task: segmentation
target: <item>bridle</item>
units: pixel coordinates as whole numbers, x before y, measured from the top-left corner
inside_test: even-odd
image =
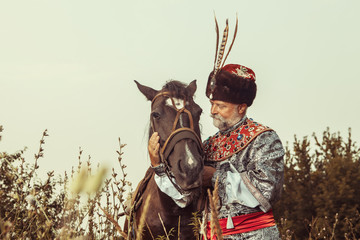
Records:
[[[180,187],[175,181],[175,177],[171,169],[167,160],[173,149],[178,142],[184,139],[190,139],[195,141],[197,147],[202,157],[204,156],[203,151],[202,143],[200,138],[194,130],[194,126],[193,119],[191,112],[185,108],[186,104],[186,99],[184,96],[184,103],[182,108],[178,109],[172,96],[171,92],[160,92],[152,99],[151,109],[153,109],[153,106],[156,100],[161,97],[168,97],[171,101],[174,108],[177,112],[175,119],[173,124],[171,133],[161,148],[159,152],[161,163],[163,163],[165,167],[165,172],[167,176],[178,192],[182,194],[187,194],[188,192]],[[134,218],[135,213],[142,203],[142,196],[143,191],[139,191],[137,188],[130,212],[129,223],[133,231],[135,229],[134,224],[136,225]],[[178,122],[182,113],[186,113],[188,115],[190,122],[190,128],[186,127],[176,128]],[[143,190],[145,188],[153,173],[148,176],[148,178],[144,178],[139,186],[143,186]],[[153,133],[155,130],[154,120],[151,116],[151,126]],[[132,234],[135,233],[131,230]]]
[[[169,164],[167,160],[171,152],[175,146],[178,142],[184,139],[190,139],[194,141],[196,145],[202,156],[203,156],[203,149],[201,140],[197,133],[194,131],[194,127],[192,115],[190,111],[185,108],[186,104],[186,98],[183,99],[184,103],[182,108],[178,109],[172,96],[171,97],[171,92],[160,92],[152,99],[151,109],[156,99],[160,97],[168,97],[171,101],[174,108],[177,112],[173,125],[171,133],[161,148],[159,152],[160,157],[160,161],[165,165],[165,171],[170,180],[178,191],[183,194],[187,192],[181,188],[174,180],[174,175],[171,170]],[[182,113],[186,113],[188,115],[190,122],[190,128],[184,127],[176,128],[178,122]],[[155,131],[154,121],[151,116],[151,127],[154,133]]]

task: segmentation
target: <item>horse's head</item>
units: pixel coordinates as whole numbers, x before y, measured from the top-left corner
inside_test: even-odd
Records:
[[[193,96],[196,90],[196,81],[194,80],[187,86],[180,82],[176,81],[168,81],[161,90],[157,91],[149,87],[142,85],[135,81],[139,89],[146,97],[152,103],[150,119],[151,122],[150,135],[155,131],[159,133],[160,139],[160,154],[163,155],[163,161],[166,161],[170,171],[175,178],[176,184],[184,191],[198,190],[202,183],[203,157],[200,136],[199,121],[202,110],[193,100]]]

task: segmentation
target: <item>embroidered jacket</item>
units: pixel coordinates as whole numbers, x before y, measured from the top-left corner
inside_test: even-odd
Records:
[[[213,184],[215,184],[216,178],[219,177],[219,194],[221,206],[219,212],[219,218],[227,218],[262,211],[266,212],[270,210],[272,206],[279,198],[281,193],[283,182],[283,163],[284,149],[280,140],[275,131],[252,120],[245,116],[241,121],[229,129],[224,131],[219,132],[204,141],[204,146],[206,157],[205,165],[214,166],[216,170],[212,179]],[[277,227],[275,226],[250,232],[228,236],[225,239],[265,239],[279,239]]]
[[[219,194],[221,206],[219,212],[219,218],[232,217],[262,211],[266,212],[271,209],[272,204],[276,202],[279,198],[281,193],[283,181],[283,162],[284,150],[280,140],[276,133],[271,129],[255,122],[245,116],[242,120],[229,129],[224,131],[219,132],[204,141],[204,147],[206,158],[205,164],[216,168],[212,181],[215,185],[216,178],[219,177]],[[172,198],[177,205],[184,207],[188,205],[189,201],[188,197],[179,193],[174,187],[166,175],[161,173],[165,170],[159,168],[156,172],[155,180],[160,190]],[[276,226],[239,234],[228,236],[223,239],[249,239],[247,240],[279,239],[279,234]]]
[[[223,132],[218,132],[213,136],[208,138],[203,144],[206,157],[207,161],[221,161],[226,159],[239,152],[245,148],[251,141],[261,133],[266,131],[270,131],[271,129],[256,122],[251,119],[244,118],[241,122],[235,125],[236,128],[232,127],[233,130],[227,130]]]

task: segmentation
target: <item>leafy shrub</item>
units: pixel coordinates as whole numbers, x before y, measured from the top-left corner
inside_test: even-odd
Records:
[[[114,168],[110,178],[104,180],[105,171],[98,167],[98,173],[92,175],[90,156],[84,166],[82,162],[82,150],[79,151],[78,166],[76,170],[72,169],[70,176],[65,172],[63,177],[55,178],[53,171],[47,173],[47,179],[43,182],[37,177],[36,172],[39,167],[38,162],[44,155],[43,145],[48,134],[46,129],[40,141],[39,151],[35,156],[34,164],[27,163],[23,156],[24,150],[11,154],[0,152],[0,239],[73,239],[77,238],[90,239],[120,239],[121,231],[114,223],[119,221],[122,216],[121,210],[124,206],[124,200],[125,188],[132,185],[125,180],[126,174],[123,170],[127,167],[121,163],[124,145],[119,142],[118,160],[122,176],[120,180]],[[85,194],[87,198],[81,197],[81,192],[86,190],[86,185],[90,186]],[[4,131],[0,125],[0,132]]]
[[[287,147],[285,162],[285,175],[284,190],[281,201],[275,206],[275,214],[280,224],[286,219],[287,228],[293,232],[293,239],[360,239],[360,220],[359,216],[360,204],[360,149],[351,138],[351,132],[349,128],[348,138],[344,140],[339,133],[331,133],[328,128],[324,133],[321,140],[314,134],[315,149],[311,151],[309,138],[305,137],[301,141],[296,138],[291,152]],[[286,231],[282,230],[282,235],[286,235]]]
[[[55,177],[53,171],[47,173],[47,178],[43,181],[37,177],[38,162],[44,157],[44,149],[45,139],[48,135],[46,129],[42,135],[38,152],[32,164],[26,161],[23,155],[26,149],[11,154],[4,152],[0,152],[0,239],[125,239],[126,235],[118,223],[124,216],[126,188],[132,187],[126,179],[125,166],[122,162],[122,157],[124,145],[119,141],[118,160],[119,170],[112,169],[110,178],[105,178],[105,170],[97,166],[96,173],[92,173],[91,157],[83,162],[82,149],[79,150],[78,163],[77,167],[72,169],[69,176],[66,171],[63,176]],[[285,161],[285,174],[284,191],[281,201],[275,206],[274,211],[282,238],[287,240],[296,239],[360,239],[360,149],[351,139],[350,131],[346,141],[338,134],[330,133],[327,128],[320,141],[314,134],[315,149],[311,151],[309,139],[305,136],[302,141],[295,138],[292,151],[287,146]],[[197,234],[200,227],[200,216],[197,212],[194,216],[194,233]],[[166,236],[158,236],[157,239],[166,239]],[[0,124],[0,140],[3,129]],[[172,235],[171,230],[166,235]]]

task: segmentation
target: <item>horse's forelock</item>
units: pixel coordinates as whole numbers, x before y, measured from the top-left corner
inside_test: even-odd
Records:
[[[172,93],[173,95],[173,97],[180,98],[186,97],[186,99],[189,99],[193,96],[190,96],[186,89],[187,85],[179,81],[174,80],[170,80],[172,81],[169,81],[163,86],[162,91],[167,91]]]

